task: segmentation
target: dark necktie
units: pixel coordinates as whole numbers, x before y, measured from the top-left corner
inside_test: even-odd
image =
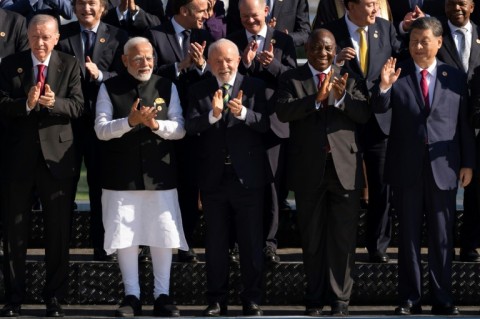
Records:
[[[454,32],[457,33],[459,38],[458,37],[459,49],[458,47],[459,56],[461,60],[465,72],[468,72],[469,62],[469,53],[466,46],[466,34],[467,30],[463,28],[459,28]]]
[[[188,52],[190,44],[190,38],[191,30],[188,30],[186,29],[182,31],[183,39],[182,44],[183,58],[185,58],[188,54]]]
[[[37,82],[37,83],[40,82],[41,84],[40,91],[40,95],[44,95],[45,91],[45,76],[44,71],[46,67],[46,65],[42,64],[38,64],[37,67],[38,67]]]
[[[223,100],[223,113],[228,115],[229,109],[227,105],[230,99],[230,95],[229,92],[231,85],[227,83],[226,83],[222,85],[221,90],[222,88]]]
[[[95,32],[88,30],[84,30],[83,32],[85,35],[85,40],[84,57],[86,61],[86,57],[88,56],[91,58],[92,58],[94,45],[95,43]]]
[[[426,110],[428,114],[430,111],[429,92],[429,89],[427,81],[428,70],[424,69],[421,71],[421,76],[420,85],[425,106],[425,110]]]
[[[326,74],[324,73],[318,73],[317,75],[318,79],[318,83],[317,87],[318,91],[319,91],[326,77]]]

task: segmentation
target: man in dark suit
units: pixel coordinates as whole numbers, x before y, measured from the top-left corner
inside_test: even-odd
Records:
[[[393,24],[381,18],[376,17],[377,10],[375,4],[376,0],[345,0],[347,11],[346,16],[323,26],[332,32],[337,40],[337,52],[336,63],[342,65],[351,78],[365,79],[368,90],[373,86],[373,82],[378,79],[383,63],[391,56],[399,55],[403,46]],[[391,232],[390,203],[390,188],[383,181],[386,146],[390,127],[391,111],[384,114],[373,114],[369,121],[362,127],[361,140],[368,184],[368,202],[366,238],[370,261],[385,263],[389,261],[386,251],[390,242]],[[362,46],[362,35],[361,30],[365,41]]]
[[[145,34],[149,28],[152,28],[161,24],[165,18],[165,16],[162,1],[156,0],[121,0],[119,4],[108,9],[108,13],[101,19],[106,23],[115,26],[124,30],[128,33],[130,37],[141,36]]]
[[[469,83],[477,67],[480,66],[480,27],[470,20],[470,16],[474,9],[474,4],[473,0],[446,0],[445,7],[445,13],[448,20],[442,22],[443,32],[443,43],[436,57],[443,62],[463,71],[467,74],[467,80]],[[480,196],[480,178],[474,178],[472,182],[465,188],[464,197],[464,215],[463,224],[460,234],[461,245],[460,256],[460,260],[467,262],[480,262],[480,256],[476,250],[480,244],[480,208],[478,204],[478,199]],[[480,137],[477,137],[477,145],[480,144]],[[475,171],[477,177],[479,171]]]
[[[10,6],[5,6],[4,8],[18,13],[26,17],[27,21],[30,21],[33,16],[37,14],[48,14],[54,16],[60,23],[60,17],[68,20],[72,19],[73,15],[73,10],[72,6],[71,1],[67,0],[14,0]]]
[[[420,253],[423,215],[425,215],[428,232],[428,258],[432,307],[431,312],[435,315],[459,315],[459,309],[454,306],[451,288],[451,272],[453,252],[453,223],[456,210],[456,196],[458,184],[464,187],[470,183],[475,162],[474,132],[469,122],[468,113],[466,76],[463,72],[439,61],[435,57],[442,44],[442,25],[436,18],[427,17],[416,20],[412,25],[409,48],[412,59],[404,62],[395,72],[396,59],[390,58],[382,69],[381,81],[373,90],[371,101],[374,112],[383,112],[392,108],[392,120],[386,160],[386,182],[393,186],[395,207],[399,220],[399,271],[398,290],[400,305],[394,311],[398,315],[420,314],[422,310],[421,305],[421,276],[422,270]]]
[[[24,50],[28,49],[28,42],[26,34],[26,21],[24,17],[19,14],[2,9],[0,9],[0,34],[4,34],[0,38],[0,63],[1,59],[11,54],[20,52]]]
[[[284,32],[290,35],[292,38],[296,47],[302,47],[305,43],[310,33],[309,10],[308,1],[304,0],[285,1],[281,0],[268,0],[266,3],[269,9],[267,15],[267,19],[270,26],[276,30]],[[239,0],[231,0],[229,3],[227,18],[227,34],[231,34],[243,29],[243,27],[238,6]]]
[[[202,29],[205,21],[208,17],[208,0],[177,0],[172,3],[174,16],[163,24],[149,30],[148,36],[154,48],[157,61],[157,74],[169,79],[176,85],[185,117],[188,104],[189,89],[192,84],[201,80],[205,72],[206,63],[204,51],[212,40],[208,32]],[[185,235],[190,248],[192,247],[193,232],[200,216],[198,208],[198,185],[192,176],[196,176],[197,172],[196,158],[198,143],[196,136],[188,136],[181,140],[175,141],[179,176],[178,192]],[[184,262],[198,262],[195,252],[191,249],[187,253],[179,249],[178,260]]]
[[[348,78],[348,74],[340,75],[340,69],[332,64],[336,51],[333,33],[325,29],[316,29],[311,34],[305,48],[307,53],[308,63],[298,68],[282,74],[278,91],[277,112],[280,121],[289,122],[291,132],[289,144],[288,171],[288,184],[295,194],[298,215],[297,220],[302,240],[302,246],[307,284],[306,297],[306,316],[321,316],[324,304],[331,304],[331,315],[348,315],[348,306],[353,284],[352,273],[354,266],[360,192],[364,185],[361,154],[359,150],[356,129],[358,123],[364,123],[369,119],[370,113],[363,81],[358,82]]]
[[[68,283],[69,246],[71,218],[71,201],[74,190],[74,179],[79,169],[77,164],[71,124],[71,119],[79,117],[83,110],[83,103],[78,62],[69,55],[53,50],[59,38],[57,20],[50,15],[36,15],[31,21],[27,32],[30,49],[4,58],[0,66],[0,113],[7,120],[6,153],[5,166],[2,170],[6,181],[2,187],[4,210],[5,240],[4,283],[7,303],[1,311],[0,316],[12,317],[20,315],[20,309],[25,297],[25,284],[26,256],[29,227],[29,218],[32,205],[33,190],[37,190],[44,209],[44,215],[46,242],[46,283],[42,294],[47,306],[46,317],[62,317],[64,313],[58,301],[66,294]]]
[[[289,134],[288,124],[280,122],[274,112],[275,93],[278,83],[278,77],[285,71],[296,67],[296,53],[292,38],[283,32],[274,29],[265,24],[268,11],[265,0],[240,0],[239,7],[243,29],[229,35],[228,38],[236,44],[241,54],[242,60],[239,67],[240,74],[262,79],[266,85],[266,94],[268,110],[270,117],[270,128],[263,137],[274,179],[266,193],[265,226],[265,257],[268,262],[278,263],[280,259],[276,253],[277,245],[276,235],[278,226],[280,184],[285,171],[285,149]]]
[[[410,13],[414,14],[418,10],[425,14],[436,17],[443,17],[445,13],[444,8],[445,0],[389,0],[389,3],[391,10],[393,18],[393,22],[396,27],[403,21],[406,15]]]
[[[79,164],[84,160],[87,171],[87,180],[89,188],[90,208],[91,215],[90,236],[94,250],[94,260],[109,260],[103,249],[103,238],[104,231],[102,221],[100,172],[99,143],[94,131],[95,105],[100,84],[104,81],[114,76],[124,68],[121,61],[123,46],[128,39],[128,35],[124,31],[99,21],[105,13],[107,5],[107,0],[73,0],[73,7],[78,20],[60,27],[61,38],[57,46],[58,50],[77,57],[81,68],[82,84],[82,90],[85,102],[85,111],[82,117],[72,122],[76,139],[75,143],[79,152],[77,153]]]
[[[222,38],[210,46],[208,62],[214,76],[193,86],[190,91],[190,100],[186,124],[187,133],[199,135],[200,168],[198,178],[204,212],[207,226],[206,235],[207,298],[209,305],[203,312],[204,316],[223,316],[227,315],[229,265],[228,255],[230,226],[233,222],[240,251],[240,261],[243,289],[241,296],[244,316],[263,315],[258,305],[262,295],[262,228],[263,192],[267,179],[268,168],[265,151],[262,144],[262,134],[267,130],[268,124],[265,99],[265,87],[261,81],[240,75],[236,72],[241,59],[235,44]]]

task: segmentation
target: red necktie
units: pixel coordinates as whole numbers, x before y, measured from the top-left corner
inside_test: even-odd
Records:
[[[318,84],[317,89],[320,90],[321,86],[324,81],[326,77],[326,74],[324,73],[319,73],[317,74],[318,80]]]
[[[47,65],[39,64],[36,66],[38,67],[37,82],[37,83],[39,82],[41,83],[40,94],[40,95],[44,95],[45,91],[45,78],[44,71]]]
[[[421,72],[422,77],[421,78],[420,85],[425,106],[425,110],[428,112],[430,111],[429,92],[429,90],[427,80],[428,71],[425,69],[424,68]]]

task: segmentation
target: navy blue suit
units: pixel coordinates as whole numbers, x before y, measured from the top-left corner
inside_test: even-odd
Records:
[[[451,270],[453,241],[452,226],[456,209],[455,200],[460,168],[473,168],[475,161],[474,132],[468,121],[467,88],[465,75],[451,66],[438,62],[434,93],[429,113],[425,107],[413,61],[411,60],[400,66],[402,70],[400,76],[389,91],[381,95],[378,86],[374,88],[370,102],[375,112],[383,112],[392,109],[392,120],[386,160],[386,182],[392,186],[395,194],[394,201],[400,224],[399,263],[399,298],[402,303],[421,304],[421,266],[420,257],[422,222],[424,212],[428,228],[429,270],[433,305],[453,304],[451,289]]]

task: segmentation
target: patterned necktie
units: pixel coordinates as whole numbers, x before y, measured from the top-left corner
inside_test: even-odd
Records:
[[[458,40],[459,45],[458,52],[465,72],[468,72],[469,62],[469,53],[467,49],[466,42],[466,34],[467,30],[463,28],[459,28],[454,32],[459,35],[458,36]]]
[[[229,92],[231,85],[227,83],[226,83],[222,85],[221,90],[222,88],[223,100],[223,111],[226,115],[229,111],[229,109],[227,105],[230,99],[230,95]]]
[[[421,76],[420,85],[425,106],[425,110],[426,110],[428,114],[430,111],[429,92],[429,89],[427,81],[428,70],[424,69],[421,71]]]
[[[95,32],[88,30],[84,30],[83,32],[85,35],[85,39],[86,39],[85,43],[84,54],[85,62],[88,55],[91,59],[92,58],[93,50],[95,42]]]
[[[45,76],[44,71],[46,67],[46,65],[42,64],[38,64],[37,66],[38,70],[37,79],[37,83],[39,82],[41,83],[40,94],[40,95],[44,95],[45,91]]]
[[[188,54],[188,52],[190,44],[190,38],[191,30],[185,29],[182,32],[183,38],[182,42],[182,46],[183,58],[185,58]]]
[[[364,28],[358,28],[357,31],[358,32],[360,36],[359,47],[359,52],[360,56],[359,57],[360,67],[364,75],[368,74],[367,73],[367,63],[368,65],[367,57],[367,53],[368,47],[366,37],[366,33]]]

